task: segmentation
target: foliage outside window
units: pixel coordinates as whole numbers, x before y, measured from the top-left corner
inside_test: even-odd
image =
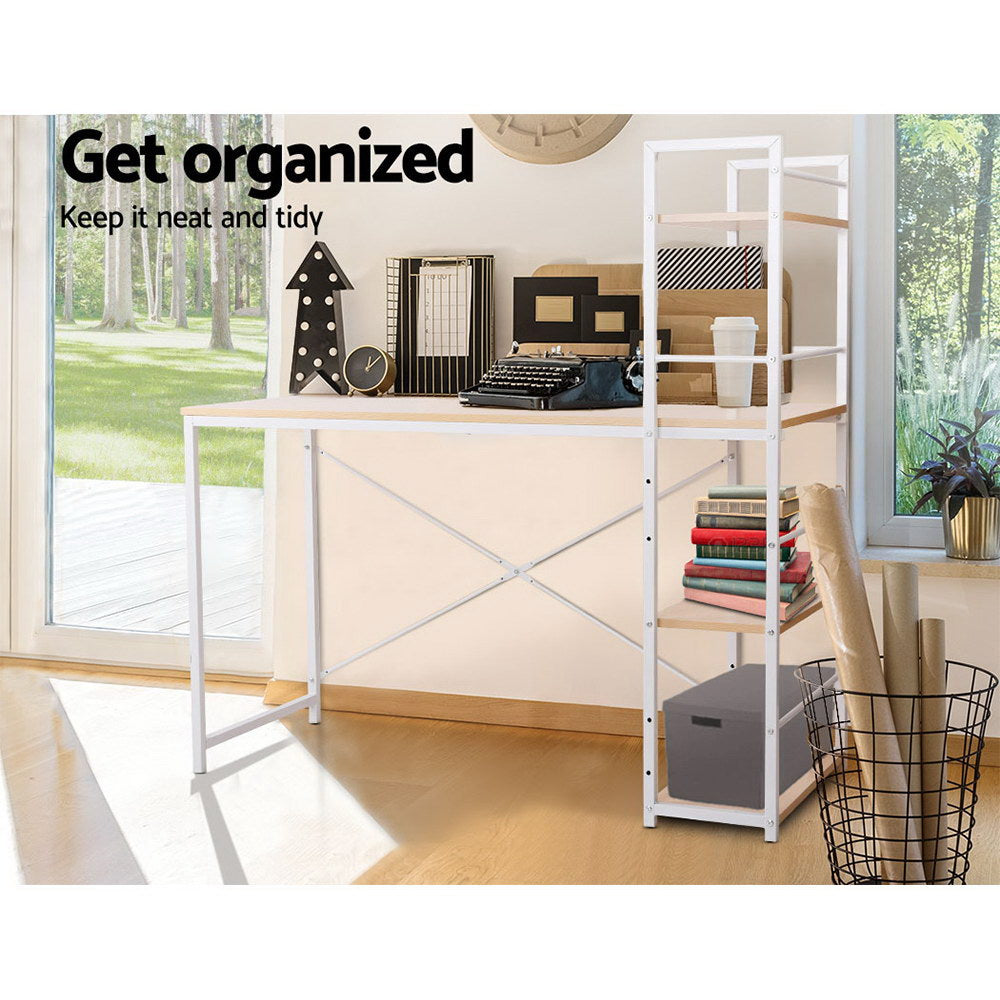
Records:
[[[182,482],[183,464],[180,406],[196,403],[222,402],[263,396],[266,365],[270,229],[156,225],[160,213],[210,214],[217,219],[226,210],[260,209],[237,184],[191,182],[181,168],[182,153],[194,142],[250,146],[270,140],[270,116],[246,114],[74,114],[55,117],[54,376],[54,471],[57,478],[151,482]],[[138,183],[77,183],[61,167],[60,152],[66,136],[81,128],[100,130],[102,150],[118,142],[135,143],[153,132],[166,150],[166,183],[152,183],[141,174]],[[255,431],[236,431],[223,436],[204,435],[203,478],[208,485],[261,487],[263,472],[262,436]],[[128,217],[134,204],[146,207],[150,228],[79,229],[59,224],[61,205],[88,211],[118,209]]]
[[[910,115],[896,117],[896,425],[895,514],[911,515],[922,492],[920,484],[909,481],[908,471],[936,455],[937,447],[921,430],[935,431],[941,418],[969,422],[974,408],[993,409],[1000,407],[1000,308],[1000,278],[996,266],[1000,259],[1000,166],[993,168],[1000,132],[1000,115]],[[938,509],[934,503],[920,512],[932,514]]]

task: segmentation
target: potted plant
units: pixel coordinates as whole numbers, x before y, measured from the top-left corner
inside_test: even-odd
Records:
[[[974,426],[948,419],[939,420],[939,436],[923,431],[940,449],[936,456],[911,471],[911,482],[923,481],[931,486],[914,507],[914,514],[934,498],[941,511],[947,555],[952,558],[975,559],[1000,559],[1000,445],[979,441],[979,436],[986,424],[1000,414],[1000,410],[981,411],[977,406],[974,411]]]

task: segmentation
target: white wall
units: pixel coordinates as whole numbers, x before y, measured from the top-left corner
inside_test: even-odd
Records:
[[[507,348],[511,334],[511,279],[551,262],[633,262],[641,260],[641,142],[650,138],[782,133],[788,156],[850,151],[851,131],[847,116],[636,116],[609,146],[583,161],[557,166],[528,165],[503,156],[476,134],[473,184],[320,184],[286,187],[284,202],[324,209],[321,233],[356,288],[343,296],[347,344],[385,344],[384,257],[455,252],[495,253],[497,350]],[[621,441],[330,434],[323,446],[515,562],[527,559],[638,502],[641,470],[638,443]],[[341,683],[622,706],[641,704],[640,654],[516,580],[339,672]],[[496,566],[334,467],[322,463],[325,663],[343,657],[491,580]],[[538,569],[538,578],[636,638],[641,633],[640,526],[635,517]],[[275,645],[276,677],[304,678],[300,443],[286,434],[279,451]],[[786,266],[793,278],[793,335],[798,345],[832,341],[834,238],[804,229],[786,236]],[[923,612],[949,619],[953,655],[998,668],[997,587],[989,582],[937,580],[924,584]],[[470,121],[463,116],[286,117],[284,142],[353,142],[364,123],[373,129],[373,141],[447,143]],[[724,156],[694,155],[670,169],[668,211],[724,209]],[[681,566],[691,556],[692,502],[705,483],[683,491],[662,504],[661,602],[679,598]],[[833,481],[834,430],[818,425],[788,431],[783,478],[787,482]],[[661,655],[702,678],[723,665],[726,638],[703,633],[662,632]],[[723,450],[720,444],[664,443],[661,468],[664,482],[683,477]],[[830,653],[821,614],[786,634],[782,660],[792,662]],[[795,399],[832,399],[830,358],[797,365]],[[833,213],[833,191],[789,183],[787,208]],[[295,309],[294,295],[284,294],[281,385],[287,371]],[[293,267],[313,240],[310,233],[290,233],[284,257]],[[747,443],[745,480],[762,480],[759,446]],[[678,690],[678,682],[664,674],[663,694]],[[762,196],[763,187],[747,183],[745,193]],[[747,654],[760,656],[755,639]]]

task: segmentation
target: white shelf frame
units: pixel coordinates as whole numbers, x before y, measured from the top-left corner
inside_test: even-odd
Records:
[[[641,643],[536,578],[531,571],[544,562],[640,512],[642,504],[635,505],[523,563],[515,563],[494,552],[318,445],[317,431],[328,430],[355,432],[579,437],[637,439],[643,434],[640,424],[590,422],[589,411],[580,411],[579,422],[568,423],[540,413],[531,423],[505,420],[499,410],[495,419],[458,422],[433,417],[392,420],[375,411],[342,420],[333,408],[342,397],[333,397],[328,414],[297,417],[261,414],[255,402],[192,408],[184,413],[185,485],[189,595],[192,728],[192,771],[203,775],[208,769],[207,750],[305,708],[311,724],[321,723],[321,685],[325,677],[445,615],[497,587],[518,580],[559,603],[639,653]],[[206,712],[206,675],[203,603],[199,433],[202,427],[216,427],[296,431],[302,435],[304,482],[305,559],[307,650],[307,693],[282,705],[259,712],[219,730],[209,730]],[[323,666],[321,599],[319,497],[319,461],[322,457],[496,563],[501,574],[478,588],[331,665]],[[718,458],[659,491],[659,500],[719,470],[726,460]],[[657,663],[689,686],[697,681],[662,658]],[[218,410],[243,409],[245,415],[219,414]],[[704,428],[676,428],[680,434],[691,430],[704,435]]]
[[[836,356],[836,405],[847,406],[850,363],[849,324],[849,159],[847,155],[784,157],[781,135],[706,139],[651,141],[644,144],[643,244],[643,328],[644,364],[643,433],[643,526],[644,534],[643,585],[643,822],[653,828],[661,816],[762,828],[766,842],[778,841],[783,804],[778,781],[781,725],[790,715],[778,716],[778,672],[780,660],[778,491],[781,483],[782,403],[782,363]],[[763,440],[766,452],[766,613],[765,617],[764,806],[762,810],[732,808],[670,799],[660,784],[658,718],[659,603],[658,598],[658,440],[695,436],[657,425],[657,366],[661,361],[734,361],[767,365],[766,426],[761,434],[734,434],[718,427],[697,436],[724,441],[728,483],[740,483],[742,440]],[[749,221],[766,223],[769,280],[767,292],[767,354],[747,359],[658,354],[657,324],[656,250],[660,226],[685,225],[725,230],[727,246],[739,246],[741,225]],[[835,343],[827,346],[782,350],[782,313],[784,257],[784,224],[811,224],[836,234]],[[661,154],[760,151],[763,157],[727,160],[726,211],[701,217],[660,215],[656,160]],[[784,212],[785,178],[837,187],[837,216],[813,217]],[[767,212],[741,213],[739,191],[741,171],[767,170]],[[848,487],[848,412],[836,416],[836,474],[838,482]],[[742,632],[728,633],[728,663],[742,664]],[[786,812],[801,800],[785,795]],[[814,173],[817,169],[833,170],[833,175]]]
[[[657,364],[664,361],[692,362],[692,355],[658,355],[655,262],[658,220],[655,168],[657,155],[683,152],[763,150],[765,158],[728,161],[727,212],[735,226],[726,230],[729,245],[739,243],[739,172],[745,170],[768,169],[767,258],[771,274],[783,274],[783,187],[785,177],[837,186],[839,220],[848,220],[849,169],[847,156],[783,158],[781,136],[645,143],[643,212],[644,386],[641,421],[606,420],[594,411],[582,411],[570,422],[561,414],[466,416],[427,409],[400,410],[388,399],[368,409],[354,404],[346,417],[342,396],[307,407],[276,399],[190,408],[184,411],[186,501],[187,505],[193,760],[194,773],[206,772],[208,749],[305,708],[312,723],[321,722],[321,682],[328,674],[452,611],[497,586],[520,579],[643,654],[643,822],[653,827],[660,815],[762,828],[766,841],[777,841],[781,814],[798,804],[809,783],[800,782],[779,796],[777,768],[780,723],[777,711],[777,668],[779,660],[777,487],[781,478],[781,442],[785,427],[816,421],[836,422],[837,480],[847,485],[848,328],[848,229],[825,222],[816,224],[837,237],[836,344],[783,351],[781,333],[782,282],[771,281],[768,291],[768,340],[766,356],[733,360],[767,366],[767,403],[764,422],[756,418],[719,421],[692,407],[705,424],[680,420],[656,399]],[[658,666],[691,685],[694,680],[658,654],[657,505],[669,493],[724,468],[729,484],[741,482],[742,441],[761,441],[766,447],[768,576],[765,627],[766,680],[765,803],[762,811],[672,800],[658,787]],[[208,731],[205,708],[205,658],[202,605],[199,431],[202,426],[297,431],[302,435],[305,485],[305,558],[308,686],[306,695],[216,731]],[[317,446],[319,431],[618,438],[641,441],[643,462],[642,502],[524,564],[511,563]],[[488,584],[338,663],[323,667],[320,603],[318,459],[325,458],[497,562],[502,573]],[[530,571],[542,562],[642,510],[643,536],[643,617],[639,642],[538,581]],[[836,356],[836,402],[814,410],[789,412],[783,421],[781,375],[783,362]],[[704,440],[725,443],[724,455],[669,486],[659,488],[657,447],[660,440]],[[734,630],[728,636],[729,663],[742,663],[742,634]],[[835,169],[835,179],[812,175],[802,167]],[[709,354],[709,362],[725,360]]]

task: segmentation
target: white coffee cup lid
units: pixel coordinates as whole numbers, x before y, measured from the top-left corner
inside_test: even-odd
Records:
[[[740,329],[758,329],[755,318],[750,316],[723,316],[719,317],[715,317],[711,329],[715,329],[717,326],[721,328]]]

